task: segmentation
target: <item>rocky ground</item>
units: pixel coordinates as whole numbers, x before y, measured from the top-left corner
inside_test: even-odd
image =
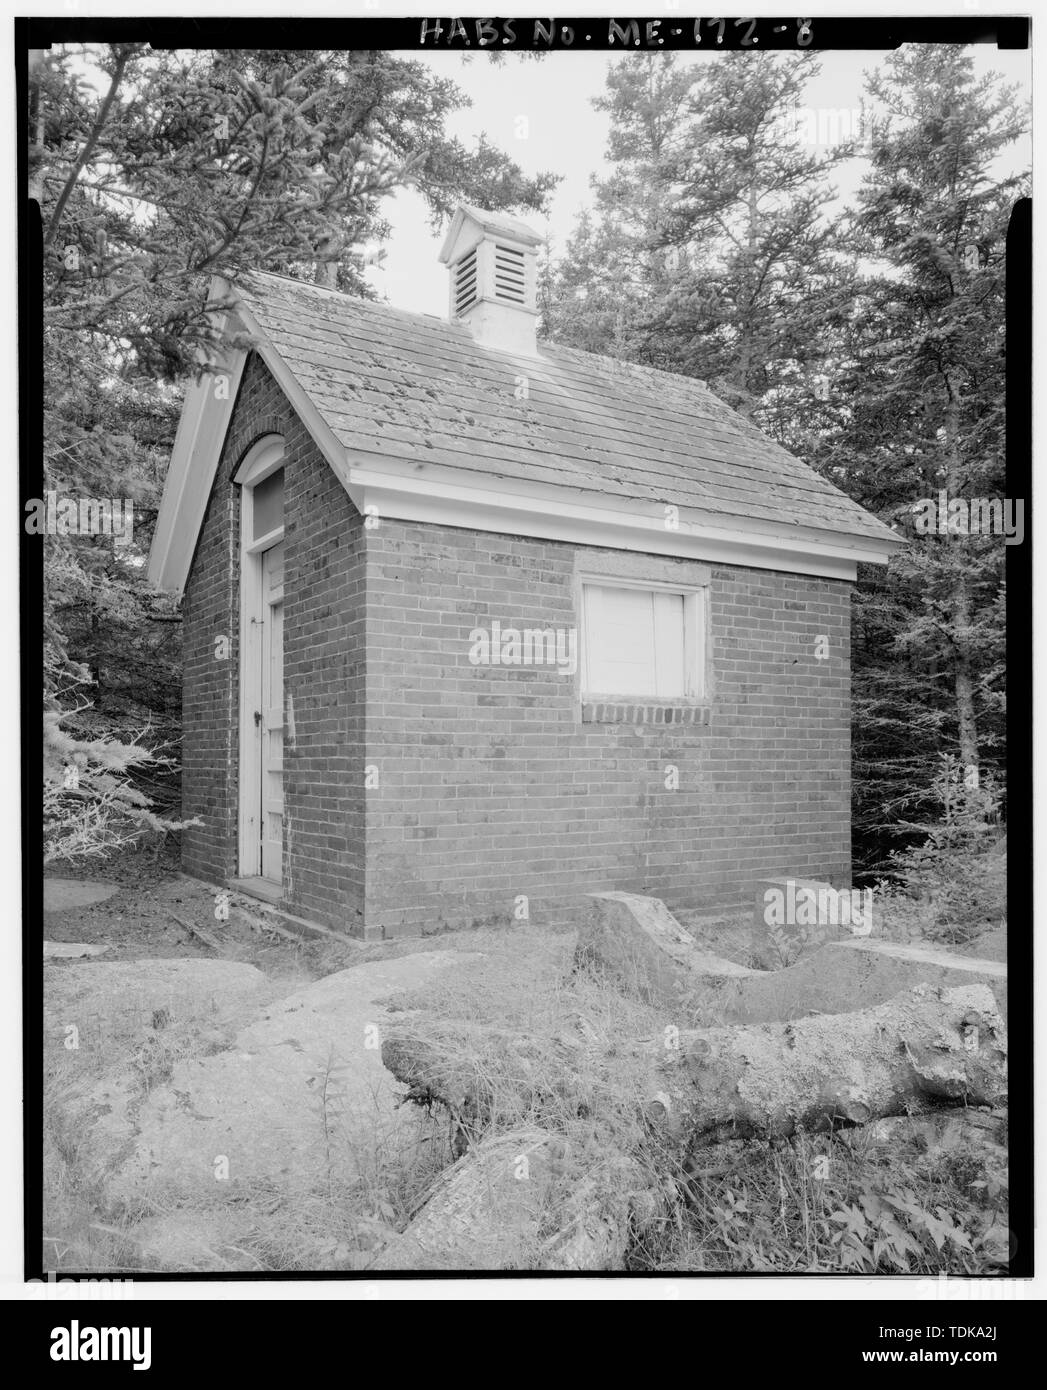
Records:
[[[45,897],[46,1224],[44,1258],[47,1269],[208,1270],[358,1267],[405,1216],[419,1189],[451,1158],[446,1122],[398,1104],[402,1090],[380,1063],[382,1030],[403,993],[483,956],[483,934],[358,946],[323,937],[296,940],[267,929],[234,901],[225,920],[216,919],[214,889],[136,855],[105,878],[51,879]]]
[[[63,1272],[326,1270],[359,1271],[377,1267],[462,1150],[440,1107],[401,1106],[403,1089],[381,1063],[382,1036],[415,1019],[427,1027],[451,1019],[534,1038],[562,1036],[578,1052],[572,1030],[599,1031],[611,1048],[623,1029],[643,1032],[649,1021],[623,1013],[620,997],[566,988],[576,938],[567,931],[474,932],[366,946],[328,937],[288,938],[234,898],[227,917],[215,913],[215,889],[181,875],[171,860],[138,854],[109,868],[49,881],[45,917],[45,1268]],[[731,913],[686,919],[704,949],[744,965],[746,917]],[[987,961],[1005,959],[1005,933],[988,933],[965,949]],[[705,1246],[684,1254],[682,1267],[705,1267]]]

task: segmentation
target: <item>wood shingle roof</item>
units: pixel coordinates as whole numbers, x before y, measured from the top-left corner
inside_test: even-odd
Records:
[[[771,522],[884,542],[898,539],[885,525],[731,409],[695,380],[539,341],[539,357],[518,357],[476,345],[467,327],[362,300],[275,275],[256,273],[237,282],[235,291],[337,440],[348,450],[400,460],[417,471],[430,464],[453,468],[493,486],[501,478],[546,484],[578,494],[599,494],[655,510],[672,503],[726,524]]]

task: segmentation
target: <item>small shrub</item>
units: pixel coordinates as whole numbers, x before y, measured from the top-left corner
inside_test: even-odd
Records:
[[[927,833],[923,843],[892,855],[890,880],[878,884],[878,895],[903,933],[917,917],[923,926],[919,934],[947,945],[965,945],[987,929],[1000,924],[1006,916],[1006,840],[999,824],[999,795],[989,778],[974,782],[955,759],[945,756],[934,786],[943,813],[939,822],[906,827]]]

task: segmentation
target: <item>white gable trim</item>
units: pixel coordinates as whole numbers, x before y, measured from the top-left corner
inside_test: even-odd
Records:
[[[149,557],[148,579],[162,589],[183,590],[211,492],[218,459],[229,427],[247,355],[240,351],[227,354],[219,369],[228,378],[226,398],[216,399],[216,377],[209,373],[189,385],[186,392]]]
[[[858,562],[885,564],[904,540],[889,534],[867,537],[759,520],[738,522],[680,507],[678,528],[666,527],[664,508],[654,502],[616,498],[502,477],[477,482],[477,474],[446,467],[418,467],[386,456],[345,450],[242,300],[236,314],[273,376],[361,514],[621,550],[853,580]],[[160,588],[181,592],[186,582],[239,389],[247,352],[230,353],[223,368],[230,377],[228,399],[215,399],[213,376],[205,376],[187,390],[149,559],[148,579]],[[229,294],[230,287],[219,280],[218,292]]]
[[[218,370],[229,377],[228,396],[224,400],[215,398],[215,375],[207,374],[187,388],[149,557],[148,578],[156,587],[180,593],[184,590],[241,383],[247,350],[236,350],[220,362]],[[349,476],[344,450],[242,301],[235,312],[241,328],[255,339],[255,348],[345,487]],[[231,293],[227,283],[216,278],[210,297]],[[223,334],[229,326],[227,315],[220,326]]]

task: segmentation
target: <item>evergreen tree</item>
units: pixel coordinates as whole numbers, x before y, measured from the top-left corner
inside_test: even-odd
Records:
[[[832,418],[826,376],[851,304],[852,260],[826,210],[834,195],[828,175],[853,149],[843,142],[821,153],[809,145],[799,103],[819,64],[808,55],[773,56],[737,53],[700,63],[682,63],[673,54],[625,58],[609,73],[607,94],[598,105],[610,114],[612,176],[595,184],[596,218],[582,218],[563,260],[546,282],[544,306],[549,332],[565,341],[704,379],[723,399],[791,447],[802,450]]]
[[[1004,541],[1002,535],[920,533],[914,508],[922,499],[1004,499],[1004,341],[1005,237],[1011,207],[1025,186],[1022,177],[994,177],[994,161],[1026,128],[1013,94],[993,77],[975,80],[971,59],[960,47],[902,48],[868,84],[879,115],[869,143],[871,163],[853,220],[855,244],[869,269],[862,278],[837,387],[850,405],[828,452],[842,486],[912,539],[886,575],[865,575],[856,595],[854,658],[856,782],[863,797],[856,820],[870,855],[883,846],[879,833],[911,808],[926,806],[942,753],[956,756],[970,782],[1001,775],[1004,706]]]
[[[45,448],[43,489],[74,497],[131,499],[136,512],[133,542],[120,546],[110,536],[45,536],[45,805],[49,854],[84,854],[122,841],[152,821],[141,787],[159,771],[140,750],[175,740],[178,726],[178,608],[145,587],[144,562],[180,405],[182,383],[211,351],[223,302],[206,303],[211,277],[261,269],[321,280],[352,293],[372,295],[364,279],[365,252],[389,233],[380,210],[383,196],[408,185],[420,190],[436,220],[462,198],[493,208],[541,207],[555,177],[526,178],[512,160],[486,143],[470,151],[444,133],[447,116],[467,103],[463,92],[419,63],[392,54],[360,52],[156,51],[143,44],[117,44],[104,49],[69,45],[40,56],[30,75],[30,194],[40,205],[43,229],[45,344]],[[161,805],[174,804],[174,791],[150,784]]]

